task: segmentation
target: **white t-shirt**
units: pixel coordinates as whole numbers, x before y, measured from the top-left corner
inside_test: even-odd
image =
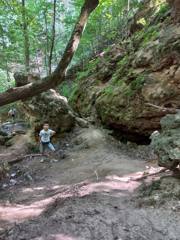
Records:
[[[50,139],[52,135],[53,131],[50,129],[49,128],[46,132],[44,129],[40,131],[39,135],[41,139],[41,142],[45,143],[50,142]]]

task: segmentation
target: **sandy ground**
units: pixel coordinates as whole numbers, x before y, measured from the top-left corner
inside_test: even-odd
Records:
[[[92,128],[88,129],[76,129],[60,141],[57,146],[63,148],[66,156],[64,159],[57,157],[44,159],[38,157],[34,158],[29,158],[13,166],[11,170],[10,177],[1,183],[0,197],[0,239],[5,240],[118,240],[176,240],[180,239],[180,216],[178,211],[173,211],[169,208],[164,207],[160,208],[144,206],[138,208],[134,197],[138,188],[143,182],[136,179],[143,175],[147,168],[153,165],[146,160],[152,157],[148,146],[136,146],[132,144],[124,145],[106,134],[103,130]],[[8,158],[11,153],[15,154],[17,146],[18,154],[24,149],[25,136],[12,148],[8,149]],[[1,156],[6,152],[7,154],[7,149],[1,149]]]

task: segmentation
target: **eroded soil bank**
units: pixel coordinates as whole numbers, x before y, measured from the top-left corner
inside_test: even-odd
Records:
[[[153,160],[154,157],[149,146],[139,146],[129,143],[124,145],[111,137],[103,130],[91,127],[87,129],[75,129],[73,133],[66,135],[57,145],[64,149],[65,154],[65,158],[51,158],[43,159],[39,157],[29,158],[13,166],[10,172],[10,178],[1,182],[0,215],[0,239],[5,240],[78,240],[151,240],[178,240],[180,235],[180,221],[178,195],[176,199],[167,200],[162,204],[156,204],[162,196],[156,192],[152,202],[152,195],[147,205],[147,201],[142,201],[144,197],[138,197],[137,188],[156,180],[163,175],[164,180],[170,177],[170,173],[159,174],[139,180],[139,178],[152,171],[156,171],[156,165]],[[1,155],[6,151],[1,148]],[[17,146],[13,146],[14,152]],[[152,192],[158,188],[152,188]],[[22,143],[19,141],[18,146]]]

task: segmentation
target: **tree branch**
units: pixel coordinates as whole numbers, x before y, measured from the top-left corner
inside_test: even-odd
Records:
[[[164,112],[173,114],[177,113],[177,109],[173,108],[168,108],[159,106],[149,103],[145,103],[145,105],[155,108]]]
[[[58,85],[64,80],[67,69],[79,45],[82,35],[87,23],[87,21],[92,11],[98,6],[99,2],[99,0],[85,0],[85,2],[81,10],[81,12],[74,29],[72,33],[71,37],[64,52],[63,56],[54,72],[49,76],[46,77],[34,83],[30,83],[24,86],[13,88],[12,88],[1,94],[0,95],[0,106],[1,106],[20,100],[24,100],[26,99],[34,96],[48,90],[48,89],[56,87]]]

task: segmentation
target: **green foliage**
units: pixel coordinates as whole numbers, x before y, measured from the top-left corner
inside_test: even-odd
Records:
[[[141,89],[145,82],[145,76],[143,75],[138,75],[135,80],[133,80],[130,84],[130,86],[132,90],[137,91],[140,89]]]
[[[163,17],[169,9],[170,9],[168,4],[166,3],[162,4],[161,3],[159,10],[157,14],[157,16],[161,17],[162,16]]]
[[[78,91],[78,84],[76,83],[74,83],[71,89],[71,92],[69,98],[69,100],[72,104],[74,102],[77,97]]]
[[[128,16],[133,13],[131,11],[127,15],[127,0],[101,0],[99,5],[97,9],[93,13],[90,18],[86,29],[83,36],[81,43],[76,55],[75,60],[79,61],[83,58],[86,58],[93,53],[95,55],[100,49],[104,50],[103,49],[114,42],[114,40],[121,36],[121,30],[128,26],[127,25]],[[137,0],[132,0],[132,11],[134,10],[133,7],[137,4]],[[75,2],[82,2],[82,0],[74,1]],[[88,45],[88,50],[87,48]]]
[[[131,8],[128,14],[124,12],[127,8],[127,0],[101,0],[99,6],[90,18],[79,48],[73,62],[76,63],[86,58],[93,53],[97,52],[103,46],[109,44],[120,35],[120,27],[127,25],[127,15],[131,15],[137,5],[138,1],[134,0],[131,1]],[[13,62],[24,64],[24,44],[23,37],[22,14],[22,6],[21,1],[17,0],[11,1],[0,1],[0,31],[1,35],[0,40],[0,44],[1,56],[2,60],[0,66],[4,68],[6,63]],[[26,8],[25,8],[27,23],[30,46],[30,58],[32,59],[36,58],[39,51],[40,53],[47,56],[49,54],[52,29],[53,1],[35,0],[25,0]],[[56,35],[55,46],[53,56],[53,63],[56,64],[56,55],[61,56],[63,52],[78,15],[85,0],[73,0],[68,2],[64,1],[60,1],[57,5],[56,24]],[[46,60],[44,56],[44,67],[46,67]]]
[[[59,93],[63,96],[67,98],[72,104],[76,98],[76,96],[78,92],[79,84],[78,86],[78,81],[74,81],[76,82],[70,82],[72,83],[67,82],[63,82],[59,87]]]
[[[99,60],[100,59],[96,58],[92,60],[87,63],[86,64],[83,69],[83,71],[79,71],[77,74],[76,81],[81,81],[79,80],[84,79],[88,77],[92,74],[94,74],[96,68],[99,62]]]
[[[5,91],[9,88],[13,86],[14,86],[14,80],[9,72],[7,75],[7,72],[1,69],[0,70],[0,93]]]
[[[117,65],[122,68],[124,68],[124,66],[127,66],[129,62],[129,58],[126,54],[126,56],[124,56],[124,58],[119,61]]]
[[[146,46],[150,41],[153,41],[158,38],[160,29],[159,30],[159,25],[154,25],[156,26],[152,25],[154,26],[149,27],[151,26],[147,27],[147,29],[143,29],[140,34],[141,34],[142,44],[142,46]]]
[[[123,38],[129,26],[129,20],[141,5],[140,0],[130,0],[130,9],[128,9],[127,0],[100,0],[100,4],[90,17],[79,47],[73,60],[72,64],[83,63],[85,66],[83,72],[78,73],[76,81],[78,81],[96,72],[96,67],[100,58],[97,57],[96,60],[92,60],[86,65],[87,59],[98,55],[98,53],[104,50],[107,53],[114,42]],[[22,6],[21,1],[17,0],[9,1],[0,1],[0,49],[1,53],[0,58],[0,69],[13,72],[16,70],[24,70],[24,43],[22,17]],[[45,75],[47,71],[47,67],[48,59],[52,37],[52,27],[53,5],[53,1],[37,0],[26,0],[25,10],[26,16],[30,48],[30,53],[31,67],[36,69],[40,74]],[[56,31],[55,43],[52,62],[54,68],[62,55],[80,11],[85,0],[72,0],[70,1],[59,1],[57,5],[56,23],[55,27]],[[151,40],[155,40],[159,32],[159,25],[155,26],[147,26],[145,19],[140,19],[141,23],[145,23],[145,29],[137,33],[136,37],[145,45]],[[14,84],[13,81],[8,82],[4,72],[0,77],[0,93]],[[128,70],[123,68],[128,66],[129,56],[125,56],[118,64],[119,68],[119,73],[126,74]],[[160,4],[158,0],[160,15],[165,13],[167,9],[167,5]],[[63,86],[62,92],[64,96],[69,96],[70,92],[68,86]],[[35,62],[40,60],[42,62],[39,68]],[[120,78],[117,73],[117,80]],[[13,69],[11,65],[15,66]]]
[[[63,82],[59,87],[59,91],[61,95],[67,98],[69,98],[71,93],[71,87],[67,82]]]
[[[158,25],[154,26],[153,26],[149,28],[148,29],[144,35],[143,42],[144,43],[146,43],[150,41],[155,40],[159,35],[159,30],[160,30]]]
[[[77,75],[76,80],[78,81],[82,79],[84,79],[90,75],[90,69],[87,69],[87,70],[80,72],[77,73]]]
[[[123,92],[125,96],[132,97],[143,87],[145,80],[145,76],[143,75],[138,75],[135,79],[130,82],[130,84],[126,85],[126,87]]]
[[[113,75],[111,79],[112,84],[115,85],[121,85],[122,81],[124,81],[124,80],[128,75],[130,71],[130,69],[131,69],[129,65],[130,61],[130,57],[127,55],[123,57],[117,64],[117,69],[115,73]]]
[[[103,91],[102,90],[103,94],[108,95],[112,95],[114,92],[114,87],[111,85],[107,85],[109,86],[105,87]]]
[[[143,86],[145,82],[145,75],[143,74],[141,74],[137,76],[133,76],[134,78],[128,85],[127,82],[129,79],[128,80],[128,75],[125,76],[121,78],[118,78],[118,75],[113,77],[112,82],[113,86],[115,87],[119,87],[124,95],[128,97],[133,97]],[[129,74],[129,75],[132,74],[130,69]]]

